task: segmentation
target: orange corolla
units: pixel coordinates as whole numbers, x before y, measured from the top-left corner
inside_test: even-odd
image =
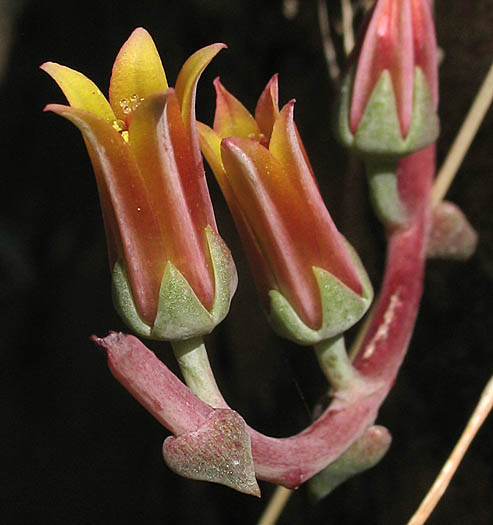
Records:
[[[198,51],[187,60],[179,73],[175,89],[169,88],[161,60],[151,37],[145,29],[137,28],[121,49],[113,65],[108,101],[92,81],[77,71],[50,61],[40,66],[58,83],[71,106],[51,104],[45,108],[71,120],[82,133],[95,171],[106,230],[115,304],[127,323],[140,335],[161,339],[178,339],[208,332],[226,313],[236,285],[236,273],[228,250],[217,233],[217,228],[205,178],[195,122],[195,93],[198,80],[205,67],[225,44],[213,44]],[[188,316],[176,310],[185,295],[194,303],[187,306]]]
[[[309,344],[336,334],[348,326],[329,327],[328,310],[334,306],[334,294],[330,299],[326,292],[337,288],[340,300],[345,293],[359,304],[368,289],[363,282],[362,269],[332,220],[320,194],[309,161],[293,119],[294,101],[290,101],[279,112],[277,75],[269,81],[259,99],[254,116],[216,80],[217,103],[213,128],[198,123],[202,151],[212,168],[224,194],[239,230],[262,299],[275,328],[283,335],[303,344]],[[327,275],[332,280],[328,286]],[[284,315],[289,311],[289,320]]]

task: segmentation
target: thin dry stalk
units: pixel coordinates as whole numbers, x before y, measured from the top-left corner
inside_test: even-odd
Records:
[[[336,88],[339,84],[340,70],[337,60],[336,52],[334,46],[331,35],[329,17],[325,0],[318,0],[318,14],[319,26],[325,59],[326,60],[329,76]]]
[[[288,501],[293,491],[281,486],[277,486],[275,491],[259,520],[258,525],[274,525],[277,521],[284,508]]]
[[[484,118],[493,99],[493,62],[489,70],[475,99],[452,146],[436,179],[432,190],[431,201],[433,206],[441,202],[449,188],[471,144]]]
[[[430,490],[422,502],[420,506],[407,525],[422,525],[428,518],[438,503],[448,486],[452,478],[463,458],[469,446],[491,410],[493,406],[493,375],[487,384],[473,413],[463,433]]]
[[[353,20],[354,14],[352,5],[350,0],[341,0],[342,23],[343,27],[343,36],[344,50],[347,57],[352,50],[354,46],[354,39]]]

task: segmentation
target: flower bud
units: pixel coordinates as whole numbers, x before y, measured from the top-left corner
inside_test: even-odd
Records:
[[[352,56],[352,63],[343,81],[336,117],[336,133],[342,143],[364,157],[373,156],[396,158],[407,155],[433,143],[439,134],[439,123],[437,114],[438,94],[436,43],[433,19],[429,0],[378,0],[369,15],[365,28]]]

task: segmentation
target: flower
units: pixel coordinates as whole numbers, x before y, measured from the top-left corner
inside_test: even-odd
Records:
[[[74,123],[82,133],[95,171],[107,238],[115,306],[128,325],[140,335],[158,339],[177,340],[207,333],[227,314],[231,297],[236,287],[236,272],[229,251],[218,234],[204,173],[195,123],[195,93],[198,80],[205,67],[225,44],[213,44],[198,51],[187,60],[179,73],[175,89],[169,88],[161,61],[151,36],[142,28],[137,28],[121,49],[113,66],[108,101],[93,82],[77,71],[49,61],[40,67],[58,83],[71,106],[51,104],[44,109],[57,113]]]
[[[289,102],[279,112],[277,75],[267,85],[259,99],[254,116],[215,79],[217,102],[213,129],[198,122],[201,148],[219,183],[234,218],[253,271],[259,293],[268,312],[269,318],[277,332],[301,344],[311,344],[341,333],[364,313],[371,299],[371,288],[359,261],[334,224],[322,200],[310,164],[293,119],[294,101]]]
[[[436,113],[438,101],[437,49],[431,4],[429,0],[377,0],[364,26],[352,57],[353,65],[349,69],[343,84],[337,124],[338,135],[345,144],[365,155],[407,155],[436,141],[439,130],[438,119]]]

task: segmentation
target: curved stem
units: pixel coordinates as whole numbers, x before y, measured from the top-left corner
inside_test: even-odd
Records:
[[[413,329],[422,292],[428,233],[430,221],[429,197],[435,163],[435,146],[430,146],[405,158],[400,162],[398,175],[399,193],[409,216],[409,226],[392,231],[388,236],[387,259],[384,277],[379,297],[374,309],[369,327],[354,361],[354,365],[364,376],[382,380],[386,383],[392,383],[405,354]]]
[[[426,245],[429,226],[429,194],[434,168],[434,147],[430,146],[401,161],[399,172],[402,180],[399,190],[409,214],[409,226],[389,232],[386,268],[381,292],[367,334],[353,364],[369,386],[348,397],[337,397],[320,417],[304,431],[288,438],[272,438],[249,428],[256,477],[294,489],[336,459],[375,421],[380,406],[392,386],[407,349],[416,317],[422,290]],[[197,398],[156,356],[134,337],[114,334],[96,342],[105,348],[111,372],[153,415],[176,435],[194,432],[214,409]]]
[[[192,392],[203,401],[215,408],[226,408],[228,407],[218,387],[208,359],[207,351],[201,336],[183,341],[172,342],[172,345],[176,358],[186,383]]]
[[[334,394],[350,390],[356,387],[360,380],[359,376],[352,364],[346,351],[344,336],[340,335],[331,339],[326,340],[319,343],[314,346],[315,352],[321,369],[327,378],[332,387]]]
[[[95,336],[91,338],[106,354],[109,369],[113,375],[139,403],[145,407],[160,423],[174,434],[179,435],[194,431],[201,427],[206,421],[213,409],[199,399],[144,345],[135,336],[119,333],[111,333],[106,338],[99,338]]]

